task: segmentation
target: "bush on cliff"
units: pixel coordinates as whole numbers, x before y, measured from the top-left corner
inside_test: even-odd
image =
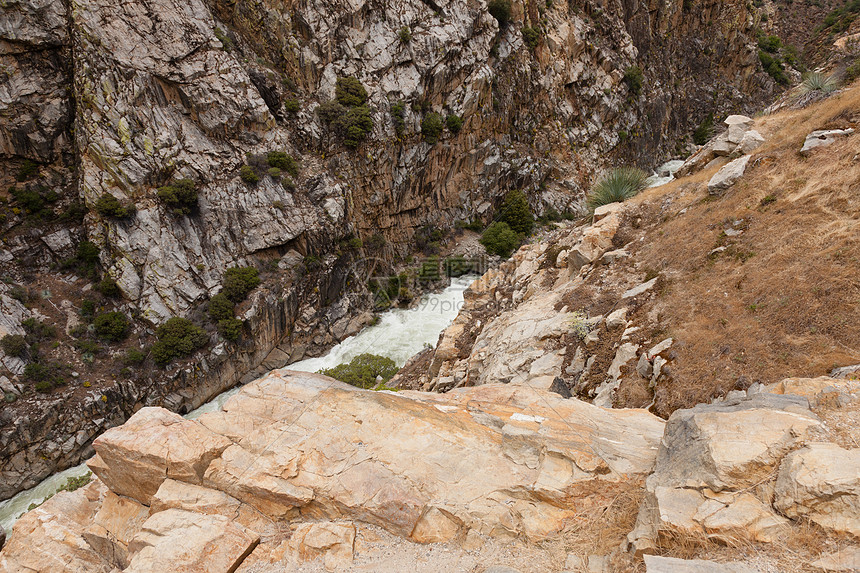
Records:
[[[28,345],[24,336],[8,334],[3,337],[0,341],[0,347],[7,356],[23,358],[26,354]]]
[[[488,253],[497,255],[504,258],[508,258],[515,249],[518,248],[522,240],[522,235],[511,229],[507,223],[503,222],[495,222],[486,229],[480,238],[480,242],[486,249]]]
[[[338,103],[347,108],[361,106],[368,100],[368,93],[359,80],[353,77],[339,77],[336,82],[335,98]]]
[[[267,162],[270,167],[279,169],[288,173],[294,177],[298,176],[299,169],[298,162],[290,155],[282,151],[272,151],[267,154]]]
[[[211,298],[208,309],[208,313],[211,319],[216,322],[234,317],[234,303],[223,293],[219,293]]]
[[[644,77],[642,69],[638,66],[634,65],[626,69],[624,76],[624,80],[627,85],[629,90],[634,96],[638,96],[641,94],[644,81]]]
[[[506,26],[511,19],[512,11],[511,0],[491,0],[488,4],[488,11],[497,21],[500,28]]]
[[[426,115],[422,122],[421,126],[422,134],[426,142],[432,145],[437,142],[444,126],[443,120],[441,115],[432,111]]]
[[[515,232],[527,235],[531,232],[534,224],[534,218],[531,212],[527,197],[521,190],[512,190],[507,193],[500,209],[499,220],[507,224]]]
[[[218,333],[225,339],[229,341],[234,341],[239,338],[243,325],[242,320],[234,317],[223,319],[218,321],[217,326]]]
[[[225,271],[223,283],[223,293],[232,301],[236,303],[243,301],[247,296],[250,291],[260,285],[259,271],[253,267],[237,267],[228,269]]]
[[[336,379],[351,385],[366,389],[378,387],[377,376],[381,376],[383,383],[387,382],[399,371],[396,364],[391,358],[366,353],[357,356],[348,363],[341,364],[333,368],[320,370],[319,373]]]
[[[125,205],[111,193],[104,192],[95,203],[95,210],[101,215],[105,217],[123,218],[131,216],[137,211],[133,204]]]
[[[587,196],[586,201],[588,208],[592,212],[600,206],[616,202],[621,202],[634,196],[646,187],[647,173],[635,167],[622,167],[613,169],[602,175]]]
[[[198,195],[196,185],[192,179],[184,178],[185,179],[176,180],[167,185],[160,187],[157,193],[159,199],[177,215],[189,215],[197,206]]]
[[[370,107],[366,104],[368,95],[365,89],[357,79],[349,77],[337,79],[336,99],[322,104],[315,110],[322,123],[343,139],[344,144],[352,148],[357,148],[372,130],[373,124]]]
[[[164,366],[175,358],[188,356],[206,344],[208,340],[206,333],[187,319],[176,317],[170,319],[164,324],[156,329],[157,342],[152,347],[153,358],[158,365]]]
[[[111,341],[119,341],[124,339],[128,334],[130,324],[127,317],[122,312],[107,312],[96,316],[93,323],[96,333],[99,337]]]

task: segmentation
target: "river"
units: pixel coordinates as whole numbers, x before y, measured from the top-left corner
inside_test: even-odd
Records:
[[[346,362],[363,353],[370,353],[389,357],[402,367],[407,360],[428,345],[435,345],[439,335],[455,318],[463,304],[463,292],[476,277],[471,276],[452,279],[450,286],[441,292],[423,296],[412,309],[394,309],[381,314],[378,323],[364,329],[358,334],[343,341],[331,349],[325,356],[303,360],[289,365],[287,369],[310,372],[314,372]],[[0,525],[9,533],[14,522],[33,503],[40,503],[55,493],[69,478],[83,476],[88,470],[84,463],[53,475],[36,486],[0,503]],[[227,399],[237,393],[241,386],[221,394],[209,402],[187,414],[185,418],[194,419],[207,412],[220,410]]]

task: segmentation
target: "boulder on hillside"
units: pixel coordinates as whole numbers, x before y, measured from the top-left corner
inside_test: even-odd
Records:
[[[774,506],[787,516],[792,518],[805,517],[832,531],[843,532],[860,537],[860,448],[848,450],[831,443],[813,443],[802,449],[791,453],[782,462],[776,483]]]
[[[836,130],[824,130],[814,131],[807,135],[800,153],[805,156],[811,155],[813,151],[820,148],[830,146],[839,139],[853,135],[854,129]]]
[[[785,455],[800,444],[811,429],[820,426],[820,420],[810,411],[804,397],[755,394],[674,412],[668,421],[654,472],[646,481],[646,492],[634,530],[628,537],[632,548],[639,553],[653,550],[662,535],[696,539],[709,538],[731,543],[742,540],[774,541],[783,535],[789,522],[772,510],[767,502],[754,496],[756,487],[770,480]]]
[[[98,455],[86,463],[90,468],[114,493],[132,498],[147,506],[166,477],[192,483],[202,483],[204,472],[211,462],[233,443],[228,438],[214,434],[198,424],[162,408],[148,407],[138,411],[121,427],[110,429],[94,441],[93,446]]]
[[[729,163],[720,169],[710,180],[708,184],[708,190],[711,195],[716,195],[727,189],[743,176],[750,159],[748,154]]]

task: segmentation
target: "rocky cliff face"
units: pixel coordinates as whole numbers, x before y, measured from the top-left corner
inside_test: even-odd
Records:
[[[0,14],[0,148],[3,184],[36,193],[47,206],[33,211],[8,195],[2,210],[4,281],[35,286],[52,295],[42,312],[80,307],[88,283],[56,269],[87,239],[99,248],[97,272],[117,281],[123,300],[108,304],[134,317],[142,346],[152,340],[152,329],[174,315],[199,318],[201,305],[220,289],[225,268],[250,264],[266,269],[264,288],[240,313],[246,324],[242,345],[213,340],[198,369],[134,377],[123,391],[121,366],[92,374],[93,390],[55,390],[50,403],[70,405],[68,412],[100,411],[104,426],[95,426],[82,416],[50,415],[54,423],[31,425],[42,398],[31,396],[4,413],[2,498],[86,454],[93,435],[146,404],[186,410],[239,381],[322,348],[360,326],[358,316],[369,304],[349,272],[354,258],[380,257],[386,264],[409,253],[414,232],[427,225],[449,229],[455,221],[490,220],[498,198],[511,187],[526,190],[535,209],[576,210],[593,170],[622,159],[648,165],[675,151],[675,140],[708,113],[754,106],[771,93],[772,83],[759,70],[752,39],[757,17],[744,2],[513,3],[511,22],[501,27],[482,1],[336,2],[216,1],[123,2],[8,1]],[[337,77],[356,77],[368,91],[373,128],[358,149],[348,149],[320,120],[315,110],[334,96]],[[285,151],[300,161],[295,178],[264,176],[250,185],[238,176],[249,155]],[[182,177],[194,180],[200,198],[191,213],[176,213],[158,198],[157,189]],[[462,118],[462,130],[444,130],[435,145],[421,135],[421,124],[432,112]],[[336,254],[337,241],[352,234],[368,242],[376,234],[388,243],[378,251]],[[85,375],[90,370],[69,341],[52,356]],[[119,219],[95,208],[106,193],[137,211]],[[5,355],[6,376],[29,393],[19,380],[25,363]],[[22,334],[19,321],[11,321],[0,334]],[[401,102],[403,130],[396,128],[392,110]],[[302,258],[318,271],[305,273]],[[2,304],[14,304],[7,291]]]

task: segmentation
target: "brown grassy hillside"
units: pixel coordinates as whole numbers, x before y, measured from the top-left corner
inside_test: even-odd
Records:
[[[860,127],[860,84],[810,107],[758,118],[755,126],[768,140],[755,154],[742,180],[719,198],[708,197],[707,182],[715,168],[649,191],[636,199],[636,216],[628,218],[628,225],[645,228],[645,239],[630,244],[640,270],[658,270],[666,280],[658,298],[637,312],[676,339],[673,380],[657,388],[656,412],[663,415],[756,382],[771,383],[787,376],[819,376],[836,366],[860,363],[860,135],[856,135],[804,158],[798,152],[807,133],[816,129]],[[620,405],[641,406],[650,400],[650,393],[629,381],[619,392]],[[725,229],[743,229],[741,236],[728,237]],[[725,252],[710,254],[717,246],[727,246]]]

